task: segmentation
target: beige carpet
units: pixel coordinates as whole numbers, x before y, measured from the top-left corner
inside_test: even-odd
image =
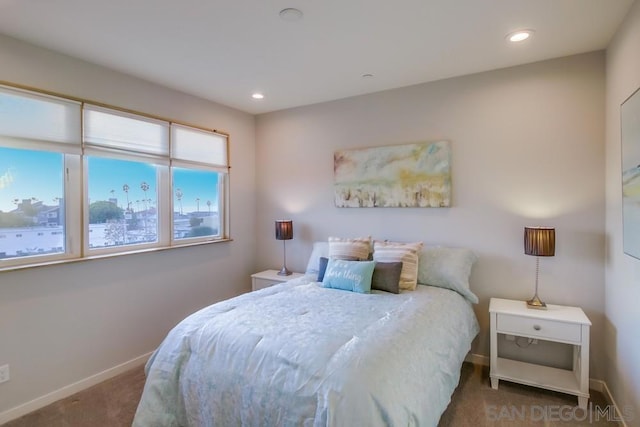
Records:
[[[602,394],[593,390],[589,391],[591,395],[588,406],[589,411],[584,411],[577,408],[577,398],[569,395],[502,381],[501,380],[497,391],[490,388],[488,367],[485,367],[464,363],[459,384],[448,407],[442,416],[438,427],[473,427],[496,426],[505,427],[550,426],[619,426],[617,422],[607,421],[616,417],[612,415],[608,418],[605,413],[609,408]]]
[[[576,398],[567,395],[509,383],[501,382],[498,391],[490,389],[488,377],[488,369],[465,363],[462,370],[460,383],[453,396],[450,404],[439,423],[439,427],[528,426],[617,426],[617,423],[603,420],[607,407],[602,395],[592,390],[590,405],[594,410],[586,413],[575,408]],[[5,424],[6,427],[119,427],[130,426],[143,388],[144,376],[142,368],[137,368],[18,419]]]

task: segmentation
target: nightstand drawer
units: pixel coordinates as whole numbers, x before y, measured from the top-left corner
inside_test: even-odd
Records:
[[[511,315],[507,314],[497,313],[497,332],[529,337],[535,337],[547,340],[555,340],[565,342],[581,342],[581,324],[569,323]]]

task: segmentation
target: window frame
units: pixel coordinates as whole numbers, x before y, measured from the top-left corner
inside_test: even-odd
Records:
[[[83,253],[88,257],[110,254],[118,254],[137,251],[159,247],[168,246],[168,240],[166,234],[166,221],[167,213],[157,207],[157,242],[125,244],[117,246],[113,246],[94,248],[90,247],[90,226],[89,215],[90,211],[89,184],[88,178],[89,174],[89,166],[88,157],[98,157],[111,159],[141,162],[148,164],[153,164],[152,162],[146,161],[136,157],[119,154],[113,154],[109,155],[105,154],[95,154],[83,157],[83,169],[84,173],[83,186],[83,204],[83,221],[86,227],[83,227]],[[157,205],[160,205],[162,199],[161,194],[167,191],[166,188],[168,180],[166,176],[167,171],[165,165],[153,165],[157,167],[156,171],[157,199]]]
[[[225,232],[226,228],[223,221],[223,213],[220,209],[221,203],[226,193],[225,188],[225,181],[228,181],[228,173],[221,173],[217,168],[199,168],[193,167],[194,170],[204,170],[218,173],[217,198],[219,210],[218,211],[218,219],[219,227],[217,235],[209,236],[192,237],[186,238],[176,239],[174,231],[173,214],[169,219],[171,232],[170,235],[170,246],[183,246],[191,244],[195,244],[214,240],[225,240]],[[184,166],[171,166],[169,169],[169,173],[171,182],[170,186],[171,190],[171,207],[170,212],[175,214],[175,191],[173,183],[173,168],[175,167],[184,168]]]
[[[227,200],[228,188],[228,177],[230,168],[229,163],[229,136],[225,134],[215,131],[211,132],[207,132],[207,136],[214,137],[210,144],[215,144],[216,137],[222,137],[226,140],[221,158],[222,163],[218,164],[210,162],[203,162],[198,158],[191,158],[188,156],[181,156],[177,153],[179,144],[181,144],[177,134],[180,132],[186,135],[190,133],[196,135],[206,132],[202,129],[197,127],[176,123],[170,127],[170,142],[169,146],[171,159],[170,166],[171,192],[171,212],[175,213],[175,205],[173,176],[173,168],[178,168],[209,171],[218,173],[218,184],[217,193],[219,224],[218,235],[214,236],[206,236],[175,239],[173,225],[173,214],[171,220],[171,244],[176,246],[204,242],[211,240],[224,239],[228,231],[228,223],[224,222],[227,215],[221,211],[220,207],[223,200]],[[223,206],[227,207],[226,201]],[[212,150],[216,150],[213,146]]]
[[[72,149],[62,152],[59,142],[52,142],[49,150],[41,148],[47,146],[45,141],[31,142],[23,146],[19,138],[5,137],[3,142],[0,137],[0,147],[16,148],[37,151],[53,151],[63,153],[64,195],[64,218],[65,252],[56,254],[38,255],[0,259],[0,271],[18,269],[65,262],[72,262],[108,256],[117,256],[143,252],[230,241],[229,201],[230,185],[230,137],[228,133],[218,130],[181,122],[131,110],[27,87],[0,82],[0,90],[23,93],[28,97],[54,98],[60,101],[76,103],[80,104],[80,137],[77,143],[77,150]],[[157,242],[133,244],[103,248],[89,248],[89,202],[88,159],[91,156],[137,161],[157,165],[157,208],[158,237]],[[175,239],[173,225],[174,204],[172,174],[172,167],[209,170],[218,172],[218,186],[217,190],[219,231],[217,235]],[[85,107],[128,117],[139,118],[149,121],[159,121],[167,124],[169,151],[166,156],[132,152],[127,150],[112,150],[104,147],[86,146],[84,139],[84,119]],[[191,128],[209,134],[214,134],[223,138],[225,165],[205,165],[172,158],[172,126]]]
[[[65,251],[58,253],[38,255],[40,254],[0,259],[0,271],[17,267],[21,267],[76,259],[82,256],[80,232],[82,224],[79,209],[70,209],[70,206],[74,206],[79,207],[81,203],[81,196],[80,191],[71,184],[74,180],[78,180],[80,176],[80,163],[81,159],[79,155],[61,153],[63,161],[62,171],[63,175],[64,216],[64,233]],[[28,148],[29,151],[47,151],[45,150],[35,150],[32,148]]]

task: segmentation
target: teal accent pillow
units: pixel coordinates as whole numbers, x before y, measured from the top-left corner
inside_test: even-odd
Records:
[[[329,259],[322,283],[324,288],[329,288],[345,290],[360,293],[370,293],[373,273],[376,263],[375,261],[354,261],[334,259]]]

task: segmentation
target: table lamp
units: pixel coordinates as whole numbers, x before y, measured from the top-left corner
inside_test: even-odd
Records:
[[[292,273],[286,267],[286,240],[289,240],[293,238],[293,231],[292,220],[275,220],[275,235],[277,240],[283,240],[283,265],[281,270],[276,274],[283,276],[287,276]]]
[[[535,309],[546,309],[546,305],[538,296],[539,257],[544,256],[554,256],[555,252],[555,229],[547,227],[525,227],[524,232],[524,252],[528,255],[536,256],[536,269],[535,292],[533,298],[527,301],[527,307]]]

